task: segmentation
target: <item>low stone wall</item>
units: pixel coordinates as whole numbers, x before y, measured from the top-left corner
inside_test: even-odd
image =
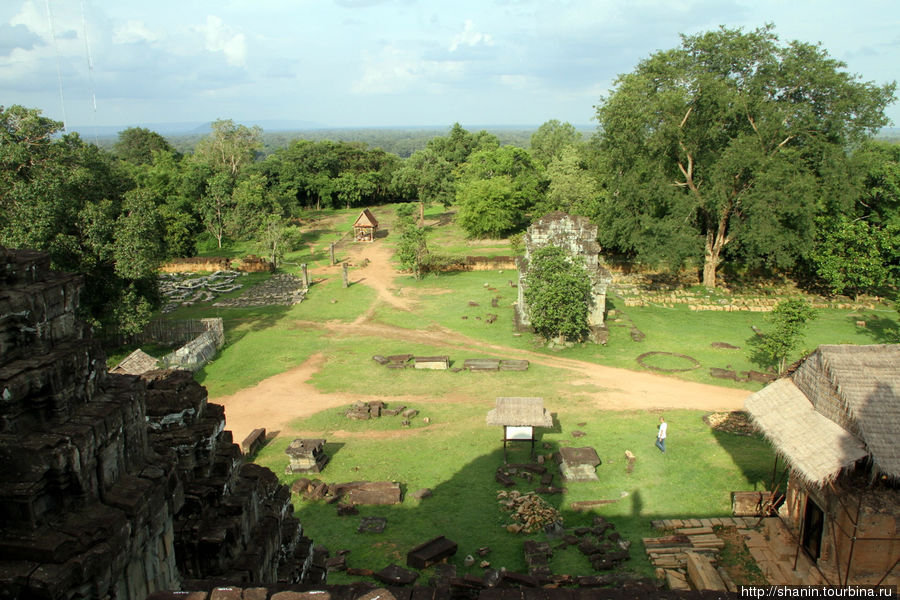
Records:
[[[224,326],[221,318],[211,318],[198,320],[205,327],[205,331],[173,352],[163,357],[161,361],[165,368],[173,368],[196,371],[212,360],[217,352],[224,344]]]

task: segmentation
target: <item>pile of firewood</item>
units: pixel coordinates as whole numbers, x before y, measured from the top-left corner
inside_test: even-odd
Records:
[[[514,490],[510,491],[500,490],[497,494],[498,502],[502,508],[512,513],[511,517],[516,522],[507,529],[529,533],[541,530],[548,525],[562,521],[560,513],[534,492],[522,493]]]

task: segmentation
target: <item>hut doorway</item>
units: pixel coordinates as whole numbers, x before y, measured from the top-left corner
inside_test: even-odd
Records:
[[[824,528],[824,511],[807,495],[803,526],[802,545],[812,559],[817,561],[820,556],[821,552],[821,544]]]

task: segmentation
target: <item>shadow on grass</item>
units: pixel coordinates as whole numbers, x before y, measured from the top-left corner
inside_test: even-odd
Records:
[[[883,344],[889,344],[900,343],[900,323],[893,319],[872,314],[863,314],[861,320],[854,317],[848,317],[849,321],[855,324],[858,321],[865,321],[865,326],[862,331],[876,343]]]
[[[766,464],[758,459],[761,453],[751,450],[748,446],[758,446],[761,450],[769,446],[768,442],[759,435],[749,436],[741,435],[713,429],[713,434],[718,444],[728,452],[746,480],[748,487],[744,490],[730,490],[734,491],[757,491],[773,489],[773,477],[772,468],[774,464],[774,454],[772,461]],[[774,485],[778,485],[781,480],[781,473],[776,473]]]
[[[541,484],[541,477],[519,469],[513,477],[514,487],[505,487],[495,480],[495,473],[504,463],[502,444],[498,439],[496,448],[469,461],[445,481],[433,487],[431,496],[418,500],[406,497],[400,506],[359,506],[356,516],[337,516],[336,504],[301,500],[296,514],[313,540],[328,547],[332,555],[348,549],[347,563],[350,567],[377,571],[393,563],[406,567],[407,551],[440,535],[458,543],[458,552],[446,561],[455,566],[459,576],[470,575],[480,577],[485,573],[478,563],[467,567],[463,560],[468,555],[478,557],[477,549],[487,547],[491,550],[485,557],[491,568],[526,573],[528,569],[524,553],[525,540],[549,542],[553,550],[549,565],[555,575],[599,575],[577,545],[564,543],[558,534],[540,529],[530,533],[513,533],[506,528],[514,519],[498,502],[498,491],[534,492]],[[560,449],[557,442],[537,443],[536,453],[545,456],[544,465],[553,476],[552,486],[570,488],[567,493],[539,494],[544,501],[559,512],[566,533],[572,534],[576,528],[590,528],[598,515],[615,526],[597,540],[592,532],[583,539],[615,545],[616,540],[608,535],[614,531],[631,542],[628,560],[615,569],[624,576],[649,577],[654,573],[640,541],[642,537],[662,535],[650,525],[650,519],[685,518],[704,518],[729,515],[693,514],[689,511],[660,514],[658,510],[647,511],[647,498],[641,488],[649,483],[635,477],[628,492],[601,491],[603,485],[587,482],[562,482],[555,462],[545,458]],[[741,448],[746,449],[747,442],[726,434],[716,439],[735,456],[749,481],[763,481],[765,474],[758,464],[741,461]],[[507,448],[508,463],[532,463],[530,444],[518,444]],[[357,533],[362,517],[386,518],[387,525],[383,533]],[[598,502],[594,508],[581,511],[573,510],[567,501],[568,493]],[[331,583],[350,583],[359,579],[342,573],[329,573]],[[421,569],[418,584],[426,584],[435,573],[434,568]],[[421,453],[420,460],[424,469],[431,468],[430,462],[442,460],[428,453]],[[330,483],[334,482],[326,468],[319,478]],[[671,493],[671,504],[678,505],[677,493]],[[366,472],[359,471],[358,480],[366,480]],[[597,470],[603,479],[605,466]],[[667,494],[656,488],[656,494]],[[406,483],[400,482],[405,493]]]

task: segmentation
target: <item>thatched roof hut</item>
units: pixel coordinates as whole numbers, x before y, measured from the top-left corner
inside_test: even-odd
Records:
[[[159,360],[156,358],[144,352],[140,349],[136,349],[116,365],[110,372],[117,374],[122,374],[139,375],[159,368]]]
[[[868,346],[824,345],[795,365],[789,373],[748,398],[744,404],[753,421],[785,461],[790,475],[779,513],[797,537],[797,552],[803,549],[831,584],[874,583],[896,584],[900,577],[893,574],[900,563],[900,542],[896,517],[900,512],[900,453],[895,442],[900,426],[900,345],[872,345]]]
[[[378,221],[368,209],[364,209],[359,216],[353,226],[356,241],[374,241],[378,226]]]
[[[874,345],[868,346],[828,345],[821,346],[797,365],[789,375],[774,382],[747,399],[746,408],[753,420],[778,453],[788,461],[796,474],[808,482],[820,486],[832,481],[844,470],[868,455],[875,470],[894,479],[900,479],[900,449],[895,442],[900,426],[900,345]]]
[[[496,402],[496,408],[489,411],[487,417],[487,424],[492,426],[531,427],[552,427],[553,423],[551,414],[543,406],[543,398],[537,397],[497,397]]]

